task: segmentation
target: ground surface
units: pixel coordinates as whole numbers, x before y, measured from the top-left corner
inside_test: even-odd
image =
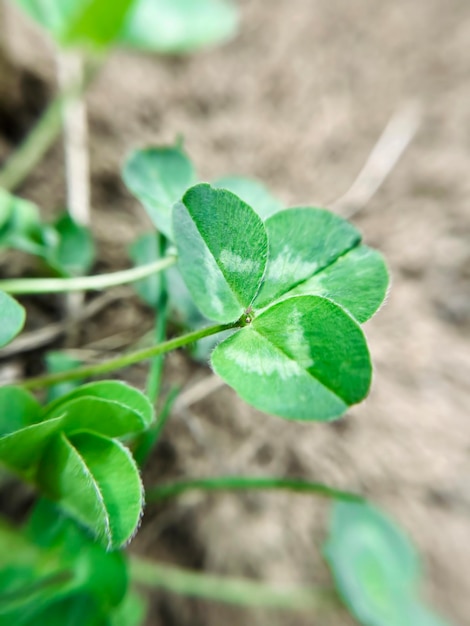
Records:
[[[176,476],[239,472],[304,477],[363,492],[400,522],[421,549],[427,574],[427,595],[438,609],[456,624],[470,624],[470,338],[470,56],[470,6],[466,0],[429,0],[345,3],[338,0],[243,0],[241,34],[229,45],[191,58],[164,60],[121,53],[112,56],[89,93],[93,179],[94,230],[99,246],[98,271],[127,267],[126,245],[149,224],[119,180],[119,167],[130,148],[143,144],[171,142],[180,133],[204,180],[234,172],[259,177],[287,204],[329,205],[350,186],[391,115],[411,99],[421,106],[421,127],[407,152],[371,202],[353,218],[368,242],[384,252],[394,278],[387,304],[366,328],[376,369],[371,397],[335,425],[292,425],[247,408],[230,389],[222,388],[174,416],[146,474],[147,483]],[[148,508],[142,529],[133,545],[137,552],[209,571],[303,585],[329,581],[318,552],[325,534],[326,504],[312,498],[265,494],[245,496],[188,496],[158,511]],[[8,12],[0,71],[0,156],[5,156],[34,118],[52,88],[53,63],[45,43]],[[353,624],[346,614],[296,616],[236,610],[161,596],[152,601],[151,625],[280,624]],[[107,336],[134,342],[151,323],[150,313],[127,297],[111,305],[83,329],[83,340],[90,343]],[[21,190],[24,195],[53,210],[65,202],[60,145],[55,147]],[[189,385],[209,374],[178,354],[169,359],[167,385],[177,380]],[[56,313],[42,301],[29,325],[38,327]],[[17,370],[37,368],[37,352],[30,361],[16,360]],[[133,368],[128,379],[142,386],[145,368]],[[3,272],[12,270],[3,260]]]

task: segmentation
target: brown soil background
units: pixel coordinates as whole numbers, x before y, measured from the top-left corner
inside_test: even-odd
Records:
[[[288,205],[314,204],[327,207],[350,186],[391,115],[412,97],[422,105],[422,121],[416,139],[370,203],[354,219],[368,244],[378,247],[387,258],[394,279],[387,303],[366,328],[375,365],[375,379],[369,399],[332,425],[304,425],[284,422],[251,410],[226,387],[173,416],[145,477],[147,484],[178,476],[212,475],[231,472],[303,477],[362,492],[391,515],[409,532],[422,553],[426,574],[426,596],[438,610],[456,624],[470,624],[470,339],[470,55],[470,4],[465,0],[414,0],[342,2],[338,0],[242,0],[240,36],[226,46],[183,59],[160,59],[122,52],[114,53],[89,92],[94,217],[93,228],[99,251],[98,272],[128,267],[127,244],[149,226],[141,208],[120,183],[119,168],[130,149],[143,144],[170,143],[181,133],[203,180],[232,173],[259,177]],[[306,585],[329,582],[319,551],[326,532],[327,504],[314,498],[282,494],[216,495],[191,494],[159,509],[149,507],[132,549],[160,559],[223,574],[250,576],[278,583]],[[37,30],[8,9],[4,16],[0,65],[0,157],[5,157],[31,124],[53,90],[53,63],[49,47]],[[350,625],[354,621],[345,613],[298,615],[228,608],[157,593],[152,598],[149,625],[286,624]],[[130,293],[81,329],[84,344],[117,335],[132,343],[151,325],[151,314],[132,297]],[[58,143],[20,191],[25,196],[54,211],[65,203],[62,151]],[[178,353],[169,358],[167,384],[177,381],[190,385],[209,374]],[[42,298],[30,311],[29,327],[34,329],[58,314],[55,300]],[[37,369],[40,353],[12,362],[20,373]],[[146,369],[137,366],[128,372],[128,380],[142,387]],[[14,266],[2,261],[3,273],[12,273]]]

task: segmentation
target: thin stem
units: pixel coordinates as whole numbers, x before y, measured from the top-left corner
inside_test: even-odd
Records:
[[[266,477],[238,476],[222,476],[213,478],[203,478],[179,481],[151,488],[146,491],[146,502],[153,503],[169,498],[177,496],[187,491],[194,490],[214,491],[241,490],[269,490],[278,489],[302,493],[314,493],[324,497],[349,501],[363,501],[362,497],[356,494],[332,488],[320,483],[312,482],[303,480]]]
[[[324,609],[328,606],[336,605],[336,596],[333,590],[325,589],[290,588],[283,586],[275,587],[247,579],[239,578],[225,578],[198,572],[192,572],[175,567],[152,562],[139,558],[133,557],[130,561],[130,574],[134,582],[152,588],[158,588],[183,595],[208,599],[235,605],[290,610],[301,610]]]
[[[168,313],[168,296],[166,276],[163,271],[159,277],[159,295],[156,310],[156,315],[154,335],[154,341],[158,344],[166,339],[166,332]],[[160,390],[163,371],[164,356],[160,355],[152,360],[147,380],[146,391],[149,398],[152,403],[157,403]],[[164,258],[166,243],[163,235],[159,233],[157,236],[157,242],[159,250],[159,257]]]
[[[84,226],[88,226],[90,222],[90,173],[88,149],[88,129],[86,103],[81,88],[73,98],[69,98],[63,108],[63,127],[66,179],[67,193],[67,210],[74,221]],[[81,52],[74,51],[58,50],[56,56],[58,81],[62,92],[69,91],[73,85],[81,85],[84,80],[84,60]]]
[[[24,388],[28,389],[48,387],[62,382],[84,378],[110,372],[157,356],[195,342],[205,337],[236,327],[238,323],[224,324],[216,325],[192,332],[159,344],[155,346],[134,352],[98,364],[80,367],[61,373],[44,375],[29,379],[19,384]]]
[[[57,95],[50,103],[34,127],[28,134],[22,143],[13,153],[7,161],[4,167],[0,172],[0,186],[10,192],[19,186],[40,161],[51,146],[59,134],[62,126],[62,110],[68,101],[80,95],[86,88],[93,78],[99,67],[100,61],[96,60],[87,69],[85,78],[80,85],[75,84],[68,90]]]
[[[166,396],[163,406],[159,412],[156,423],[143,433],[137,443],[133,451],[133,456],[140,467],[143,467],[147,461],[152,450],[156,445],[171,414],[172,409],[180,391],[179,387],[173,387]]]
[[[176,262],[176,257],[170,256],[151,263],[126,270],[105,274],[90,276],[66,278],[32,279],[12,279],[0,280],[0,290],[13,294],[63,293],[68,292],[86,290],[99,290],[136,281],[168,268]]]

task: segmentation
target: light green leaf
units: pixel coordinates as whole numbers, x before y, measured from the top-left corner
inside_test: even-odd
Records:
[[[420,569],[417,555],[409,540],[393,522],[368,504],[337,502],[333,509],[329,539],[325,547],[325,555],[332,569],[339,592],[355,616],[360,622],[369,626],[402,626],[406,624],[420,624],[411,619],[412,598],[416,591],[416,583],[420,573]]]
[[[22,329],[25,321],[26,314],[24,309],[19,303],[6,293],[0,291],[0,347],[2,347],[9,343]]]
[[[122,33],[119,39],[121,43],[149,51],[161,53],[184,53],[220,43],[234,36],[238,22],[238,14],[233,2],[226,0],[137,0]]]
[[[10,386],[0,387],[0,436],[6,435],[39,421],[42,411],[42,407],[32,395],[20,387]]]
[[[60,0],[14,0],[26,13],[52,34],[55,38],[60,39],[66,31],[68,26],[75,20],[82,9],[90,0],[67,0],[67,2]]]
[[[171,211],[174,204],[181,199],[186,190],[195,182],[195,173],[191,162],[185,152],[179,146],[168,146],[166,147],[155,147],[138,150],[132,153],[125,163],[123,170],[123,178],[127,187],[139,200],[143,205],[155,227],[168,238],[173,240],[171,220]]]
[[[113,612],[110,616],[110,626],[140,626],[144,624],[147,612],[147,604],[143,597],[133,592],[128,592],[121,603]]]
[[[26,480],[35,482],[37,468],[46,447],[52,436],[59,432],[62,424],[62,417],[58,417],[41,423],[32,425],[4,436],[0,438],[0,463],[4,465],[21,476]]]
[[[49,263],[57,268],[61,273],[72,276],[75,275],[84,275],[89,271],[93,264],[95,256],[94,243],[89,229],[76,223],[68,214],[62,214],[54,224],[55,231],[57,234],[57,242],[55,246],[49,248],[47,255],[47,259]]]
[[[68,438],[63,435],[52,438],[39,468],[38,479],[46,493],[74,518],[89,528],[108,549],[119,548],[131,539],[137,528],[140,519],[143,503],[143,490],[137,467],[129,451],[118,441],[88,433],[81,433]]]
[[[351,250],[339,258],[330,265],[312,276],[287,293],[286,298],[295,295],[319,295],[331,299],[344,308],[361,323],[367,321],[377,310],[385,298],[389,281],[388,272],[382,255],[378,251],[362,245]]]
[[[254,304],[255,308],[262,308],[332,263],[339,257],[358,244],[361,237],[359,232],[347,221],[326,210],[313,208],[293,208],[276,213],[266,220],[265,225],[269,242],[269,259],[263,284]]]
[[[234,388],[241,397],[260,410],[290,419],[323,421],[333,419],[344,413],[349,406],[363,399],[368,392],[371,376],[371,365],[365,338],[358,324],[343,309],[327,299],[315,296],[299,296],[287,299],[268,308],[245,327],[235,333],[218,345],[212,355],[212,364],[215,372]]]
[[[40,226],[39,210],[37,206],[33,203],[13,195],[0,188],[0,245],[5,246],[20,247],[15,245],[15,241],[25,239],[30,240],[37,236]]]
[[[69,20],[60,37],[62,44],[86,44],[100,47],[106,46],[114,41],[123,29],[129,11],[135,0],[90,0],[85,1],[87,2],[82,2],[80,11],[73,20]]]
[[[136,266],[140,266],[150,263],[159,259],[160,257],[159,251],[158,236],[155,232],[150,233],[146,233],[134,241],[129,250],[131,258]],[[161,291],[161,278],[160,273],[156,273],[146,278],[136,282],[132,285],[143,301],[153,308],[157,307],[159,302]]]
[[[83,44],[101,47],[111,43],[119,34],[122,29],[130,7],[134,0],[83,0],[15,0],[19,5],[34,19],[45,28],[63,45]]]
[[[62,415],[64,429],[67,433],[88,430],[112,437],[119,437],[144,430],[150,425],[154,418],[154,412],[151,403],[143,393],[129,385],[120,381],[101,381],[86,384],[57,399],[46,407],[43,419],[48,420]]]
[[[256,295],[264,273],[267,259],[267,236],[260,218],[251,208],[231,192],[213,188],[207,184],[199,184],[188,190],[179,204],[175,205],[173,213],[173,224],[178,253],[178,267],[195,302],[206,317],[221,322],[235,321],[251,304]]]
[[[228,190],[235,194],[247,204],[253,208],[263,221],[272,215],[284,209],[282,203],[270,194],[270,193],[263,184],[256,180],[248,178],[236,176],[232,176],[219,179],[213,183],[214,187]]]

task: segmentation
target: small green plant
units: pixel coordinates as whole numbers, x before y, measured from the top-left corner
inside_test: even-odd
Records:
[[[139,471],[160,437],[178,390],[161,397],[162,357],[173,349],[196,346],[197,357],[210,360],[211,368],[247,402],[261,411],[289,420],[320,422],[336,419],[367,396],[373,371],[362,325],[381,307],[390,281],[381,253],[363,244],[357,228],[339,216],[318,207],[284,207],[258,181],[229,176],[209,183],[199,181],[193,165],[180,144],[135,150],[123,167],[123,178],[130,191],[140,200],[156,229],[135,241],[129,252],[136,267],[111,274],[86,276],[94,261],[93,243],[88,230],[66,214],[45,225],[36,206],[0,188],[0,245],[36,255],[47,269],[48,278],[13,278],[0,281],[0,348],[13,340],[23,329],[26,309],[8,294],[60,293],[100,289],[130,282],[156,314],[154,345],[97,364],[78,366],[65,354],[50,355],[48,373],[0,388],[0,463],[37,492],[38,498],[21,530],[0,519],[0,624],[32,625],[137,626],[145,618],[145,604],[134,588],[141,585],[234,604],[312,611],[334,609],[340,597],[359,621],[367,626],[443,626],[443,622],[422,603],[418,593],[419,561],[410,543],[395,525],[358,495],[302,479],[242,476],[198,477],[144,488]],[[320,496],[334,501],[329,536],[324,551],[339,594],[332,589],[278,589],[248,580],[224,579],[127,556],[123,550],[138,529],[145,504],[169,499],[194,488],[205,491],[278,489]],[[118,42],[160,52],[183,52],[221,40],[231,34],[236,20],[231,3],[210,0],[122,0],[115,2],[84,0],[46,4],[32,0],[16,1],[62,45],[99,49]],[[142,361],[151,362],[145,393],[117,380],[88,380]],[[10,189],[19,181],[16,155],[0,176],[3,186]],[[167,338],[168,319],[182,332]],[[49,390],[45,399],[30,390]],[[31,151],[36,159],[45,145]]]

